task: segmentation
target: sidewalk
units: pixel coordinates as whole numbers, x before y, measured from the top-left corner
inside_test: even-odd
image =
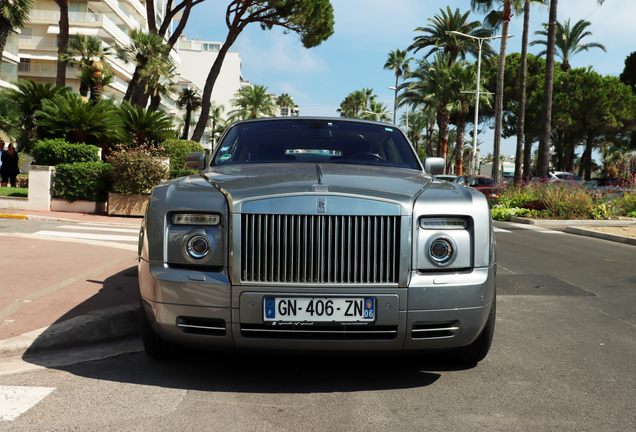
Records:
[[[12,258],[4,260],[0,268],[0,357],[5,357],[85,345],[132,335],[139,332],[139,302],[136,245],[123,249],[72,240],[49,240],[30,235],[0,234],[0,240],[3,250],[10,251]],[[78,213],[7,210],[0,209],[0,219],[52,220],[68,223],[96,223],[135,229],[140,228],[141,218],[98,215]],[[588,226],[616,225],[615,221],[589,221]],[[566,231],[584,235],[592,235],[579,228]],[[605,236],[604,240],[623,241],[624,239]],[[567,221],[559,221],[558,225],[565,227],[571,224]],[[636,221],[625,221],[625,225],[634,225]]]
[[[103,242],[87,242],[70,239],[60,239],[52,240],[28,234],[1,233],[0,240],[3,251],[10,251],[10,258],[4,257],[0,273],[0,358],[88,344],[129,336],[139,331],[139,300],[137,277],[137,258],[136,245],[109,247]],[[50,220],[65,223],[95,223],[137,231],[143,219],[132,217],[117,217],[80,213],[29,211],[0,209],[0,219]]]

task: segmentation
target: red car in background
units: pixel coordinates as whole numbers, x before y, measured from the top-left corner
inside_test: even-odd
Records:
[[[500,187],[499,183],[492,178],[488,176],[480,175],[462,175],[455,178],[453,182],[472,187],[478,190],[483,193],[486,197],[491,198],[498,198],[499,196],[498,192]]]

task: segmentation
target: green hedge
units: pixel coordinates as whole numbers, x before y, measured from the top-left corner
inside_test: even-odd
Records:
[[[60,164],[70,164],[80,162],[100,162],[98,147],[86,144],[73,144],[69,143],[63,139],[46,139],[35,142],[32,152],[36,165],[56,166]]]
[[[103,202],[107,201],[108,193],[111,186],[109,179],[110,165],[102,162],[81,162],[70,164],[58,164],[56,168],[52,190],[54,197],[66,199],[69,202],[80,200]]]
[[[204,152],[203,148],[197,141],[173,139],[168,139],[161,144],[163,147],[162,155],[170,159],[170,179],[198,173],[197,170],[185,170],[185,158],[187,153],[196,152]]]

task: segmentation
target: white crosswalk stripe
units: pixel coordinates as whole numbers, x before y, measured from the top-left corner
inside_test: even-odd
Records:
[[[135,226],[119,226],[92,224],[69,224],[56,226],[54,229],[42,230],[36,232],[31,235],[40,238],[55,239],[65,241],[83,242],[92,244],[136,250],[136,246],[139,239],[139,229]]]
[[[0,421],[13,421],[47,396],[56,389],[55,388],[45,387],[29,387],[7,386],[0,386]]]
[[[511,231],[496,227],[494,227],[494,232],[499,233],[511,233]]]
[[[34,233],[38,235],[54,237],[62,237],[82,239],[97,240],[127,241],[131,241],[134,242],[138,241],[138,236],[130,236],[110,234],[97,234],[89,233],[73,232],[51,231],[44,230]]]

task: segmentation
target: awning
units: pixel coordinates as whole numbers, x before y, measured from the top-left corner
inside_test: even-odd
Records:
[[[69,27],[69,35],[75,35],[96,36],[98,33],[100,28],[90,27],[91,28],[83,27]],[[59,26],[49,26],[47,32],[49,34],[59,34],[60,31]]]

